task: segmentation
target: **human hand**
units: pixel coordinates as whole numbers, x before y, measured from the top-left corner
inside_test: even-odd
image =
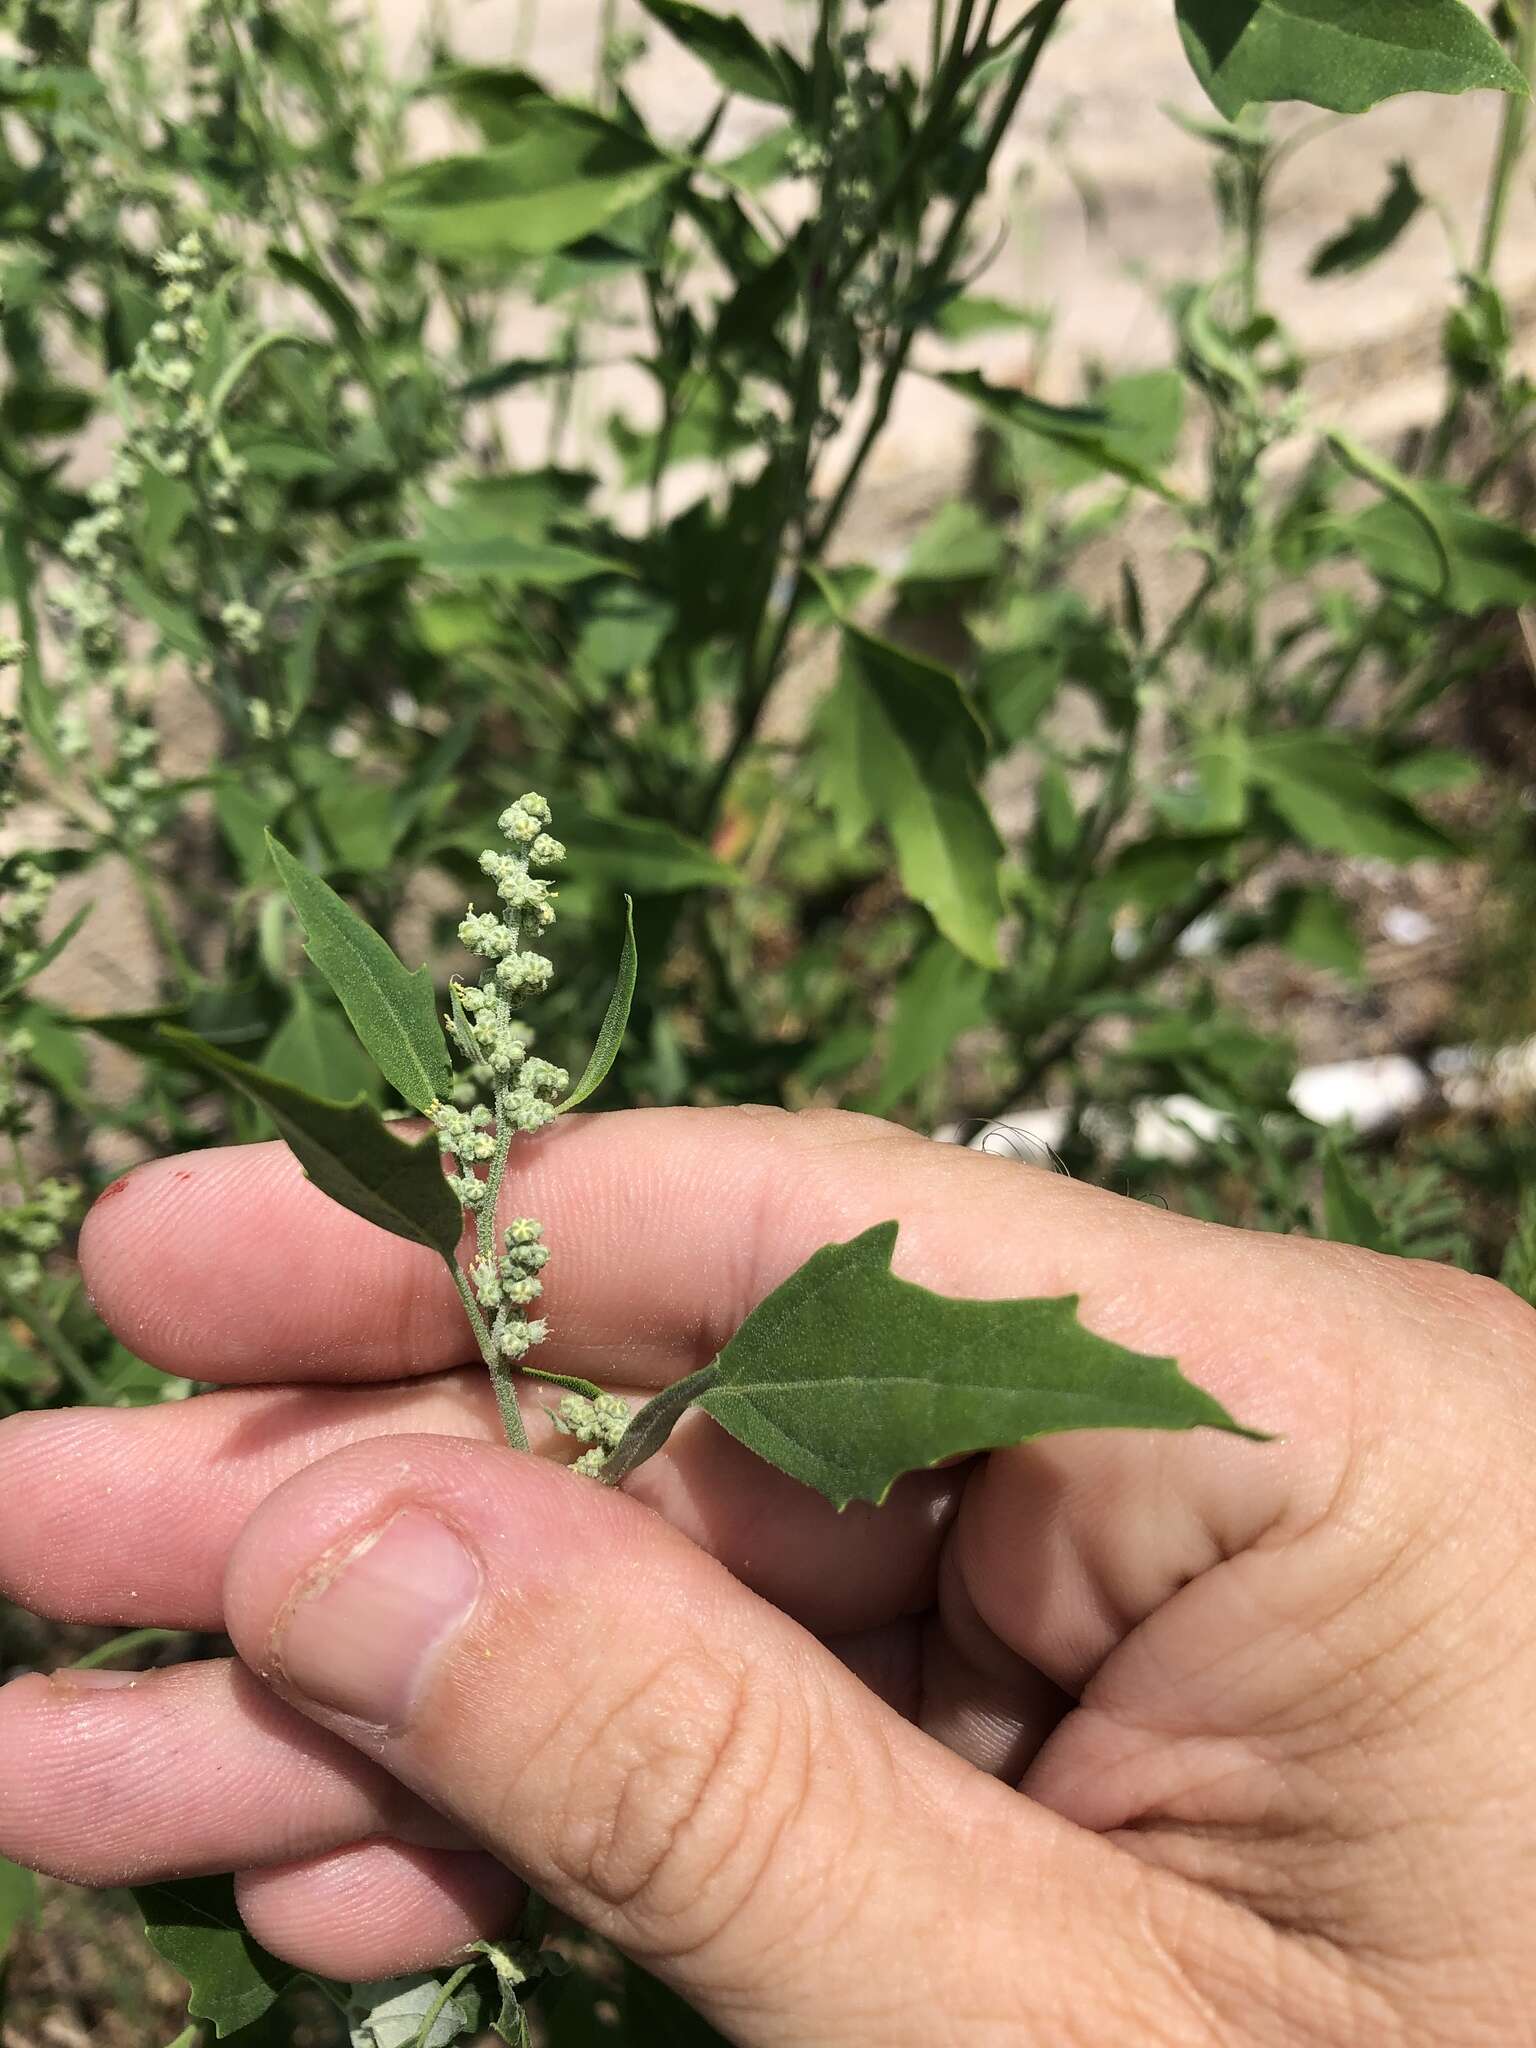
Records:
[[[1536,1315],[1491,1282],[1333,1247],[1220,1230],[856,1118],[662,1110],[575,1120],[528,1144],[515,1202],[549,1226],[550,1366],[638,1392],[704,1363],[756,1302],[823,1244],[895,1214],[903,1276],[973,1297],[1080,1292],[1087,1325],[1138,1350],[1166,1353],[1272,1445],[1218,1436],[1062,1436],[908,1479],[884,1509],[837,1515],[695,1416],[622,1496],[500,1446],[493,1404],[441,1266],[326,1202],[277,1146],[200,1154],[139,1169],[97,1205],[81,1246],[87,1280],[109,1324],[159,1366],[250,1387],[156,1410],[28,1415],[0,1426],[0,1591],[57,1619],[228,1629],[244,1659],[103,1684],[98,1674],[22,1679],[0,1693],[0,1852],[95,1884],[238,1867],[243,1912],[266,1945],[323,1974],[364,1979],[422,1966],[510,1920],[516,1871],[670,1982],[740,2044],[1122,2043],[1507,2044],[1536,2040],[1529,1932],[1536,1895],[1536,1482],[1530,1478]]]

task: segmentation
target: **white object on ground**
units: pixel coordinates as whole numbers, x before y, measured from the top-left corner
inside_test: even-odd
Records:
[[[1376,1135],[1400,1125],[1439,1091],[1449,1106],[1463,1112],[1496,1107],[1536,1096],[1536,1041],[1535,1037],[1488,1055],[1466,1047],[1443,1048],[1432,1055],[1426,1067],[1400,1054],[1315,1065],[1297,1072],[1288,1094],[1297,1112],[1320,1126]],[[1183,1163],[1197,1156],[1201,1143],[1220,1137],[1230,1126],[1226,1115],[1186,1094],[1144,1101],[1135,1107],[1130,1146],[1139,1156]],[[940,1127],[933,1135],[940,1142],[965,1144],[978,1151],[1003,1152],[1015,1139],[1048,1155],[1064,1141],[1068,1128],[1068,1112],[1058,1107],[1024,1104],[989,1120],[973,1119]],[[1101,1140],[1113,1143],[1122,1126],[1089,1110],[1084,1125]]]

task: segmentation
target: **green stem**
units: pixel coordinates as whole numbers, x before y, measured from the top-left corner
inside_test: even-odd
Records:
[[[58,1367],[66,1380],[84,1402],[94,1405],[108,1405],[107,1393],[97,1375],[50,1315],[30,1304],[18,1294],[6,1289],[0,1297],[4,1301],[6,1312],[22,1322]]]
[[[1529,100],[1524,96],[1512,93],[1505,97],[1493,172],[1488,194],[1476,265],[1482,275],[1491,277],[1505,225],[1514,177],[1525,147],[1529,115]],[[1536,0],[1526,0],[1515,50],[1515,62],[1529,81],[1536,72]]]
[[[617,99],[616,81],[610,80],[608,73],[608,53],[617,32],[618,7],[617,0],[603,0],[599,21],[594,84],[594,102],[605,111],[611,111]]]
[[[493,1336],[462,1267],[453,1261],[455,1283],[489,1375],[504,1433],[511,1448],[526,1452],[530,1446],[517,1399],[515,1375],[498,1353]],[[495,1237],[495,1205],[489,1193],[477,1215],[477,1240],[482,1256],[494,1257]],[[503,1170],[505,1165],[505,1147],[497,1139]]]
[[[24,1201],[31,1199],[33,1192],[33,1179],[17,1132],[13,1130],[10,1134],[9,1141],[16,1184]]]
[[[253,133],[266,160],[267,169],[274,183],[282,189],[289,217],[312,265],[323,272],[326,268],[305,216],[302,193],[284,151],[284,143],[268,113],[262,80],[240,35],[238,23],[225,5],[220,7],[220,17],[248,101]]]
[[[490,1333],[482,1311],[464,1272],[455,1259],[452,1266],[455,1282],[485,1364],[494,1366],[495,1356]]]
[[[202,978],[183,946],[153,873],[141,854],[133,850],[125,850],[125,858],[135,878],[144,906],[156,933],[185,989],[190,992],[201,984]]]
[[[413,2048],[428,2048],[436,2025],[456,1992],[468,1979],[479,1965],[475,1962],[461,1967],[444,1984],[437,1999],[427,2013],[415,2038]]]
[[[217,427],[221,420],[223,412],[244,377],[261,356],[279,347],[317,348],[324,346],[317,337],[294,330],[275,329],[258,334],[241,350],[221,375],[207,400],[210,424]]]
[[[67,1669],[79,1671],[95,1670],[147,1647],[156,1646],[175,1640],[183,1632],[165,1628],[147,1627],[120,1635],[73,1662]]]
[[[741,707],[732,737],[708,785],[700,823],[707,828],[741,758],[753,740],[795,624],[797,612],[809,582],[808,568],[821,557],[840,525],[870,457],[887,424],[898,386],[918,333],[916,318],[909,315],[898,329],[886,357],[871,417],[826,509],[803,540],[791,590],[781,612],[765,657],[750,662]],[[939,246],[909,290],[908,300],[917,307],[953,264],[997,150],[1068,0],[1043,0],[1032,17],[1033,26],[975,158]],[[951,54],[961,51],[973,8],[963,4],[951,43]],[[748,639],[749,648],[757,644],[758,632]]]

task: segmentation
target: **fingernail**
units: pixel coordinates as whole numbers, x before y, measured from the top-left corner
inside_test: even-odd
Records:
[[[77,1669],[66,1667],[49,1674],[54,1682],[66,1685],[69,1689],[100,1690],[128,1688],[138,1682],[144,1674],[138,1672],[98,1668]]]
[[[479,1566],[457,1536],[429,1513],[406,1509],[341,1561],[325,1571],[286,1613],[271,1641],[273,1657],[285,1682],[317,1705],[394,1728],[406,1726],[439,1658],[471,1614],[480,1590]]]

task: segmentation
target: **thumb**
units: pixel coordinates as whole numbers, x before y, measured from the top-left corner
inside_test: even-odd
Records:
[[[971,1768],[882,1705],[819,1643],[636,1502],[556,1467],[462,1440],[400,1438],[350,1447],[309,1468],[270,1495],[241,1536],[226,1577],[226,1623],[245,1661],[304,1712],[372,1755],[575,1917],[657,1972],[740,2044],[930,2042],[938,1988],[953,1985],[983,2038],[1065,2039],[1084,1998],[1142,1973],[1112,1968],[1111,1930],[1145,1928],[1144,1898],[1161,1876]]]

